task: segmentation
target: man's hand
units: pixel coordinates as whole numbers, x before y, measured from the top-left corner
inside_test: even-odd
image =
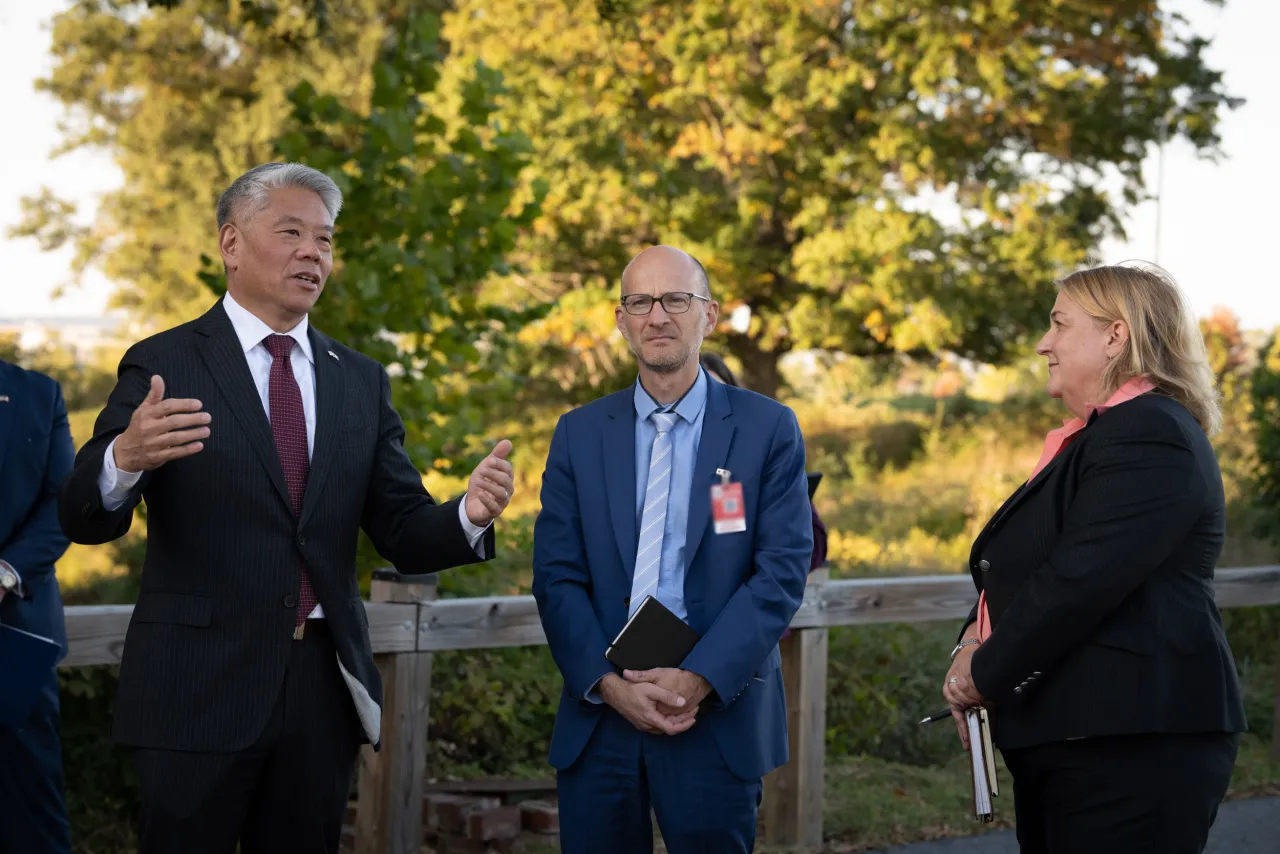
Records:
[[[209,436],[210,414],[201,411],[201,401],[192,399],[164,399],[164,380],[159,376],[152,376],[150,390],[143,402],[135,409],[127,429],[116,438],[113,450],[115,465],[122,471],[133,473],[157,469],[166,462],[195,454],[203,449],[202,440]]]
[[[710,684],[702,676],[676,668],[656,668],[644,671],[624,671],[624,678],[630,683],[656,685],[683,699],[684,705],[678,708],[668,703],[659,707],[659,711],[667,715],[675,715],[687,710],[696,710],[700,704],[712,691]]]
[[[621,679],[614,673],[609,673],[600,681],[599,689],[601,698],[639,730],[653,734],[677,735],[688,730],[694,724],[697,713],[697,706],[690,708],[685,698],[655,684],[647,683],[635,683]],[[676,715],[669,715],[659,710],[664,707],[677,710]]]
[[[943,688],[944,697],[951,708],[962,743],[966,750],[970,749],[968,729],[963,710],[971,707],[983,705],[986,701],[972,682],[971,663],[974,652],[978,649],[978,645],[970,645],[962,648],[957,654],[948,672]]]
[[[465,512],[472,524],[482,528],[492,523],[507,507],[514,492],[514,468],[506,459],[512,448],[512,443],[504,438],[497,444],[492,452],[478,465],[469,478],[465,502]]]

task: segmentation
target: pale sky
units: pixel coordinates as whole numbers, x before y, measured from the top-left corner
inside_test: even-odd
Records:
[[[1280,188],[1276,152],[1280,152],[1280,90],[1275,85],[1275,34],[1280,31],[1280,3],[1275,0],[1229,0],[1222,10],[1200,0],[1172,0],[1168,5],[1189,15],[1197,32],[1213,38],[1208,63],[1225,71],[1227,92],[1247,98],[1245,107],[1225,115],[1221,128],[1226,158],[1217,165],[1194,158],[1188,145],[1175,141],[1166,150],[1162,233],[1159,260],[1184,287],[1197,311],[1204,313],[1221,304],[1235,311],[1248,328],[1270,328],[1280,324],[1280,273],[1260,254],[1271,245]],[[87,215],[99,195],[118,186],[121,176],[107,155],[80,152],[51,161],[48,156],[58,142],[57,125],[63,111],[51,98],[35,93],[32,82],[50,69],[48,20],[65,0],[0,0],[0,89],[4,94],[8,131],[0,137],[0,271],[0,318],[102,314],[111,285],[96,273],[58,300],[53,290],[69,281],[69,252],[43,254],[32,240],[10,240],[4,233],[19,217],[19,198],[49,185],[58,195],[76,200]],[[1128,243],[1109,241],[1101,249],[1108,264],[1129,259],[1155,260],[1155,204],[1147,203],[1130,213]],[[1155,154],[1146,162],[1148,176],[1155,177]]]

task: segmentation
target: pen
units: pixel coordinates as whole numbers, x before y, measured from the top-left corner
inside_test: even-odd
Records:
[[[929,716],[918,722],[922,724],[935,722],[946,719],[950,719],[953,715],[949,708]]]

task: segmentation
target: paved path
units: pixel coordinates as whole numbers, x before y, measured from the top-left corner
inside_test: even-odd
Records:
[[[1280,797],[1264,797],[1227,802],[1223,804],[1211,833],[1205,854],[1275,854],[1280,848]],[[979,836],[900,846],[878,852],[878,854],[1018,854],[1018,846],[1013,831],[998,831]]]

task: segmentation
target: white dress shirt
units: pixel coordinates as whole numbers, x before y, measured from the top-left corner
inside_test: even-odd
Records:
[[[262,404],[269,420],[270,416],[269,391],[270,370],[273,359],[264,342],[269,335],[276,334],[266,323],[240,305],[227,293],[224,298],[223,305],[241,345]],[[306,316],[286,334],[298,343],[291,351],[291,364],[301,395],[306,427],[309,459],[313,453],[316,421],[316,398],[313,351],[308,335],[308,320]],[[141,477],[141,472],[125,472],[115,465],[113,439],[106,450],[98,484],[104,508],[113,511],[124,505]],[[465,498],[459,505],[459,516],[462,527],[473,547],[479,552],[479,543],[486,530],[471,523],[465,513]],[[323,608],[318,603],[309,618],[314,619],[323,618]]]

